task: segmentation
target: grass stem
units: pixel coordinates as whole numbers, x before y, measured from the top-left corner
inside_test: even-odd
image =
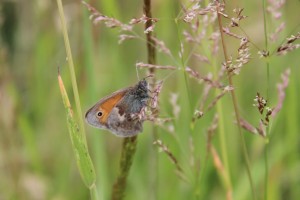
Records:
[[[265,189],[264,194],[264,199],[267,200],[268,198],[268,178],[269,174],[268,169],[268,142],[266,142],[265,145],[264,153],[265,171],[264,185]],[[264,23],[264,32],[265,48],[266,52],[269,52],[268,45],[268,39],[266,13],[266,1],[264,0],[262,0],[262,4]],[[267,57],[266,60],[267,79],[267,86],[266,93],[268,102],[270,103],[270,96],[269,92],[270,88],[270,70],[269,57]],[[267,128],[266,139],[266,141],[269,141],[268,137],[269,137],[270,128],[268,124]]]
[[[124,198],[125,191],[126,187],[127,178],[129,173],[133,158],[134,155],[136,150],[137,142],[137,136],[133,136],[135,137],[128,138],[124,138],[123,142],[121,159],[120,162],[120,171],[117,179],[113,187],[112,196],[112,200],[120,200]],[[151,64],[155,64],[156,62],[156,54],[155,43],[153,40],[152,36],[152,32],[150,32],[146,34],[147,43],[147,51],[148,63]],[[151,0],[144,0],[144,11],[145,15],[149,18],[152,18],[151,9]],[[145,24],[145,30],[152,26],[152,20],[148,20]],[[152,128],[154,137],[157,137],[156,130],[155,126],[153,129]],[[154,68],[150,68],[149,72],[152,74],[154,73]]]
[[[76,104],[77,115],[78,119],[75,119],[67,93],[65,89],[63,81],[59,73],[58,76],[58,80],[63,101],[66,110],[67,116],[68,127],[72,144],[72,146],[79,171],[82,179],[88,189],[89,187],[91,198],[93,200],[97,200],[98,197],[95,183],[96,181],[96,176],[93,164],[90,156],[88,150],[85,131],[78,90],[76,78],[70,44],[68,36],[66,23],[64,15],[63,6],[61,0],[57,0],[57,3],[61,22],[63,35],[64,37],[65,47],[67,54],[67,61],[68,59],[70,73],[74,96]]]
[[[243,153],[245,161],[247,173],[251,188],[253,197],[253,199],[256,199],[256,196],[250,168],[250,163],[247,149],[244,135],[243,135],[240,123],[239,124],[240,115],[238,109],[237,101],[235,93],[235,90],[231,90],[231,95],[234,108],[235,115],[237,123],[239,135],[240,135],[242,148]],[[218,24],[221,36],[221,39],[224,57],[225,57],[225,61],[226,61],[230,60],[228,58],[227,50],[225,42],[222,24],[222,16],[219,12],[219,6],[217,6],[217,12]],[[229,85],[233,86],[233,82],[232,77],[229,72],[227,73],[228,77]]]
[[[136,149],[137,143],[137,136],[136,136],[128,138],[124,138],[123,142],[122,151],[120,162],[120,171],[117,179],[113,187],[111,200],[120,200],[124,198],[127,183],[127,179]]]
[[[151,192],[152,196],[148,198],[157,199],[158,193],[158,186],[157,188],[158,182],[158,156],[155,150],[156,146],[153,146],[153,151],[151,151],[152,155],[150,156],[154,159],[152,161],[152,165],[153,169],[151,169],[151,173],[150,177],[152,177],[150,181],[150,187],[154,190]],[[153,34],[154,33],[150,32],[146,34],[147,54],[147,59],[149,64],[157,65],[156,64],[156,44],[153,38]],[[146,17],[151,18],[152,18],[151,1],[152,0],[144,0],[144,13]],[[153,125],[152,127],[152,131],[153,141],[157,141],[158,137],[157,127]],[[153,24],[152,20],[148,20],[145,24],[145,29],[146,31],[149,27],[153,26]],[[149,71],[150,75],[155,73],[155,69],[150,67]],[[152,80],[152,83],[154,86],[155,82],[155,76]]]
[[[79,124],[82,131],[81,133],[85,133],[85,131],[82,112],[79,95],[76,78],[73,59],[69,40],[68,36],[67,27],[64,15],[63,7],[62,2],[61,0],[57,0],[57,3],[62,26],[62,30],[64,38],[66,52],[67,54],[67,59],[70,73],[73,90],[76,107],[77,113],[77,115],[79,119]],[[81,135],[82,138],[86,145],[86,140],[85,135]]]

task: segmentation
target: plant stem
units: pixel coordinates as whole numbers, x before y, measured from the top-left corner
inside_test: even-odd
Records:
[[[136,149],[137,143],[137,136],[136,136],[129,138],[125,138],[123,141],[122,153],[120,163],[120,173],[113,187],[112,196],[112,200],[118,200],[123,199],[126,187],[126,183],[129,172]],[[155,43],[152,38],[152,32],[150,32],[146,34],[147,41],[148,63],[151,64],[155,64],[156,62],[156,56]],[[152,18],[151,11],[151,0],[144,0],[144,10],[145,14],[148,18]],[[145,25],[145,30],[151,26],[152,26],[152,20],[147,20],[146,24]],[[153,74],[155,70],[151,67],[149,71],[151,75],[152,74]],[[155,138],[157,134],[156,133],[156,128],[153,128],[153,134]]]
[[[59,73],[58,75],[58,81],[64,106],[66,110],[67,118],[67,123],[73,150],[75,155],[75,157],[80,174],[82,179],[85,184],[90,190],[92,197],[91,195],[92,200],[96,200],[97,198],[97,194],[95,190],[93,189],[95,188],[96,176],[93,164],[89,154],[87,144],[86,146],[80,135],[84,133],[80,133],[81,129],[78,128],[78,124],[74,117],[70,102],[66,91],[64,85],[63,81]]]
[[[83,130],[79,133],[82,133],[81,137],[85,143],[86,145],[86,140],[85,135],[82,134],[85,133],[85,129],[84,126],[82,113],[80,101],[77,84],[75,71],[74,68],[74,64],[73,62],[71,49],[68,36],[66,23],[65,20],[62,2],[61,0],[57,0],[58,7],[61,20],[62,28],[67,56],[67,59],[70,73],[73,90],[74,97],[76,106],[77,114],[79,121],[80,128]]]
[[[186,67],[183,56],[184,53],[182,47],[183,49],[183,44],[181,38],[179,26],[177,17],[175,20],[175,22],[177,29],[177,34],[178,40],[180,43],[180,51],[181,57],[180,55],[181,65],[181,69],[183,73],[185,86],[187,94],[189,105],[188,103],[189,108],[189,112],[188,115],[191,116],[193,112],[192,108],[192,104],[190,91],[189,89],[187,76]],[[192,129],[192,126],[189,127]]]
[[[250,168],[250,163],[246,145],[245,138],[242,132],[240,123],[239,122],[240,117],[238,109],[236,96],[235,94],[235,90],[230,90],[235,113],[236,121],[237,121],[238,131],[241,138],[241,143],[246,164],[247,173],[252,191],[253,199],[256,199],[255,191]],[[219,12],[219,6],[217,6],[217,15],[219,28],[221,36],[222,46],[225,59],[225,61],[228,61],[228,56],[226,47],[225,42],[223,30],[222,25],[222,17],[220,13]],[[229,84],[229,85],[233,86],[233,82],[232,77],[230,74],[230,72],[227,73]]]
[[[69,66],[70,73],[74,96],[76,104],[77,115],[78,119],[76,121],[72,111],[68,96],[64,87],[63,82],[59,74],[58,77],[59,84],[61,91],[61,93],[66,110],[68,123],[68,127],[72,144],[72,146],[79,171],[81,175],[83,181],[90,191],[91,199],[93,200],[97,200],[98,197],[95,183],[96,181],[96,176],[93,164],[90,156],[88,150],[84,125],[81,107],[76,78],[70,44],[64,14],[62,2],[61,0],[57,0],[57,3],[61,22],[64,39],[65,47],[67,54],[67,58]],[[78,125],[78,121],[79,119],[79,127]]]
[[[222,101],[218,101],[216,105],[217,112],[219,117],[218,124],[218,134],[220,142],[222,160],[224,164],[225,175],[223,183],[225,188],[227,191],[227,193],[231,193],[229,192],[232,191],[232,186],[230,176],[228,157],[227,145],[225,131],[224,119],[223,108],[223,103]],[[217,79],[218,77],[217,60],[213,54],[210,49],[203,48],[203,49],[209,60],[211,60],[211,64],[213,71],[214,78]],[[205,172],[208,160],[209,160],[209,156],[208,156],[210,152],[207,151],[206,154],[201,172],[200,173],[199,182],[197,187],[201,187],[201,185],[203,181],[203,174],[205,174]],[[212,23],[209,27],[208,25],[207,35],[209,35],[213,33],[213,25]],[[207,47],[210,45],[208,41],[203,41],[203,47]],[[200,196],[200,191],[198,188],[196,191],[196,196],[199,200]],[[205,5],[207,5],[211,2],[209,0],[205,0]],[[217,90],[215,90],[215,95],[217,96],[219,95]]]
[[[217,106],[217,111],[219,115],[218,125],[219,127],[219,137],[221,145],[221,152],[222,160],[223,160],[226,173],[225,181],[227,189],[227,191],[232,191],[232,186],[230,174],[230,170],[228,158],[228,153],[227,149],[228,149],[227,145],[225,129],[224,121],[223,102],[221,101],[219,101],[216,106]],[[212,62],[214,77],[217,78],[218,78],[217,66],[217,60],[215,59],[210,59],[214,61]],[[217,96],[219,95],[217,90],[215,90],[215,95]],[[209,2],[210,1],[206,1],[207,6]],[[214,32],[211,30],[210,30],[210,32]],[[211,27],[210,29],[212,29],[212,26],[209,27]],[[211,54],[210,57],[212,56]]]
[[[123,142],[121,158],[120,163],[120,171],[117,179],[113,187],[112,194],[112,200],[119,200],[123,199],[126,188],[127,180],[130,168],[132,164],[133,157],[135,153],[137,144],[137,136],[136,136],[128,138],[124,138]]]
[[[156,54],[155,43],[152,38],[152,32],[150,32],[146,34],[147,43],[148,61],[149,64],[156,64]],[[148,18],[152,18],[151,9],[151,0],[144,0],[144,13]],[[145,30],[153,25],[152,20],[147,20],[147,21],[145,24]],[[154,72],[154,68],[150,68],[149,70],[152,75]]]
[[[264,154],[265,170],[265,181],[264,185],[265,185],[264,199],[267,200],[268,196],[268,173],[269,175],[268,168],[268,144],[269,138],[268,140],[270,129],[269,124],[267,127],[267,131],[266,138]],[[262,0],[263,15],[264,21],[264,29],[265,49],[268,53],[268,36],[267,32],[266,13],[266,1],[264,0]],[[267,97],[268,103],[270,99],[269,93],[270,85],[270,70],[269,57],[267,57],[266,60],[267,78],[267,90],[266,88]]]
[[[91,200],[98,200],[98,193],[97,189],[96,184],[94,184],[89,188],[90,192]]]
[[[151,199],[157,199],[158,192],[157,194],[158,189],[157,184],[158,186],[158,156],[153,145],[153,148],[151,152],[152,153],[151,157],[153,158],[151,162],[151,168],[150,175],[151,179],[150,182],[150,186],[153,190],[151,192],[152,196],[148,198]],[[155,42],[152,36],[153,34],[154,33],[150,32],[146,34],[147,54],[147,59],[149,64],[151,64],[155,65],[156,63],[156,46]],[[151,0],[144,0],[144,13],[146,17],[151,18],[152,18],[151,5]],[[158,138],[157,128],[153,124],[152,129],[153,142],[154,140],[155,142]],[[145,30],[152,26],[153,24],[152,20],[147,20],[146,24],[145,25]],[[155,69],[150,67],[149,71],[150,75],[155,73]],[[155,76],[152,80],[152,83],[155,84]]]

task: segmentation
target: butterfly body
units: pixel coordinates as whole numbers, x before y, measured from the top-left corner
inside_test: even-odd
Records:
[[[143,125],[143,119],[139,118],[138,115],[143,112],[144,108],[145,108],[150,97],[148,93],[148,83],[144,80],[140,80],[135,86],[126,88],[119,90],[108,96],[103,98],[91,108],[87,112],[85,116],[87,122],[91,125],[97,128],[106,129],[110,131],[116,135],[122,137],[129,137],[133,136],[137,134],[143,130],[142,123]]]

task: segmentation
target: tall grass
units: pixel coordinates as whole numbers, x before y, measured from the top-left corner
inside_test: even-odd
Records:
[[[268,138],[270,134],[270,126],[267,126],[267,132],[265,148],[265,152],[264,156],[265,160],[265,186],[264,199],[267,200],[268,198],[268,182],[269,178],[268,165]],[[268,43],[269,43],[267,28],[267,22],[266,18],[267,13],[266,8],[266,1],[264,0],[262,2],[263,15],[264,23],[264,31],[265,49],[268,53],[269,51],[269,47]],[[269,58],[267,58],[266,61],[266,78],[267,82],[266,91],[267,99],[270,99],[270,93],[269,95],[270,85],[270,67]]]
[[[234,107],[235,117],[237,123],[238,131],[240,136],[240,140],[242,148],[243,155],[245,160],[245,164],[247,171],[247,173],[249,180],[252,192],[253,199],[256,199],[255,188],[252,177],[249,157],[244,135],[240,124],[240,114],[238,108],[238,103],[235,92],[234,90],[231,90],[231,94],[233,106]],[[225,62],[229,62],[229,57],[227,51],[227,47],[225,43],[224,33],[223,32],[222,17],[219,5],[217,5],[217,10],[218,22],[221,38],[223,52],[225,60]],[[235,86],[233,83],[232,75],[229,70],[227,73],[229,85],[234,87]],[[227,181],[228,182],[227,184],[230,190],[230,183],[231,182]]]
[[[79,171],[84,182],[86,186],[90,191],[91,199],[95,200],[98,199],[96,183],[96,176],[93,164],[90,157],[88,150],[82,113],[79,94],[77,84],[74,66],[72,54],[66,25],[63,7],[61,0],[57,0],[57,2],[63,33],[68,63],[69,65],[70,75],[72,82],[74,96],[76,104],[77,116],[77,121],[74,117],[70,102],[62,80],[60,74],[58,76],[58,80],[64,105],[66,110],[68,127],[72,144],[73,149],[77,163]]]

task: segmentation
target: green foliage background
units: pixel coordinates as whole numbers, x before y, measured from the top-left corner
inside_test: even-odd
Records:
[[[61,72],[68,94],[72,98],[72,91],[56,2],[43,0],[25,1],[7,1],[0,2],[1,14],[0,71],[0,199],[89,199],[89,193],[80,178],[72,150],[66,123],[66,117],[61,98],[57,81],[57,67],[61,65]],[[207,114],[197,121],[194,131],[190,132],[191,109],[197,106],[202,93],[203,86],[192,79],[188,79],[188,91],[182,71],[178,71],[166,79],[160,98],[160,117],[172,117],[172,107],[169,101],[170,93],[179,93],[180,118],[174,121],[176,137],[157,127],[158,136],[169,148],[181,165],[189,182],[183,182],[175,172],[175,167],[164,153],[159,153],[158,148],[153,144],[152,124],[146,121],[143,133],[139,135],[137,150],[128,180],[128,186],[125,199],[194,199],[196,189],[200,190],[200,199],[225,199],[226,193],[219,175],[210,157],[204,170],[203,166],[206,153],[206,140],[207,130],[212,120],[215,110]],[[132,85],[138,81],[134,63],[141,61],[146,63],[146,46],[143,40],[131,40],[119,45],[118,40],[119,31],[99,25],[94,26],[89,19],[89,13],[79,1],[63,1],[75,66],[83,111],[87,109],[102,97],[118,89]],[[270,106],[277,104],[277,92],[276,85],[280,80],[280,74],[287,68],[291,68],[290,80],[283,108],[271,123],[268,151],[269,170],[268,187],[268,199],[297,199],[300,195],[300,175],[299,144],[300,120],[299,95],[300,88],[299,69],[299,49],[285,56],[270,58]],[[98,193],[101,199],[109,199],[112,185],[117,175],[122,140],[105,131],[87,127],[87,138],[90,152],[96,169]],[[257,50],[252,50],[253,58],[234,79],[239,109],[242,116],[254,124],[260,119],[256,108],[252,106],[257,91],[266,97],[267,79],[265,61],[256,57]],[[229,94],[222,98],[229,165],[234,199],[252,199],[250,186],[247,177],[237,128],[234,122],[233,107]],[[174,55],[178,55],[180,44],[177,34],[185,28],[184,23],[176,25],[174,20],[181,8],[181,2],[172,0],[153,0],[152,15],[160,19],[155,28],[156,36],[164,41]],[[226,6],[226,11],[230,12],[235,6],[245,8],[244,13],[248,18],[243,21],[243,29],[260,48],[264,49],[262,1],[229,1]],[[244,131],[251,164],[251,170],[258,199],[264,198],[264,150],[266,141],[262,138]],[[125,23],[134,17],[141,17],[143,10],[142,1],[92,0],[91,4],[104,14],[116,18]],[[287,1],[282,10],[286,26],[279,41],[299,31],[299,1]],[[158,65],[176,65],[170,58],[158,53]],[[226,37],[230,54],[235,54],[239,44]],[[211,71],[210,65],[192,62],[198,71]],[[269,33],[278,25],[268,16],[267,21]],[[220,156],[218,131],[212,141]],[[157,70],[157,79],[163,79],[169,72]],[[200,165],[191,166],[190,161],[193,156],[200,161]],[[200,183],[196,183],[197,171],[203,174]],[[218,67],[223,60],[222,52],[217,59]],[[139,25],[136,30],[142,35],[144,26]],[[191,102],[188,101],[187,92],[191,93]],[[140,70],[140,76],[145,75],[145,70]],[[196,150],[191,151],[191,140]],[[269,49],[275,49],[276,45],[271,44]]]

